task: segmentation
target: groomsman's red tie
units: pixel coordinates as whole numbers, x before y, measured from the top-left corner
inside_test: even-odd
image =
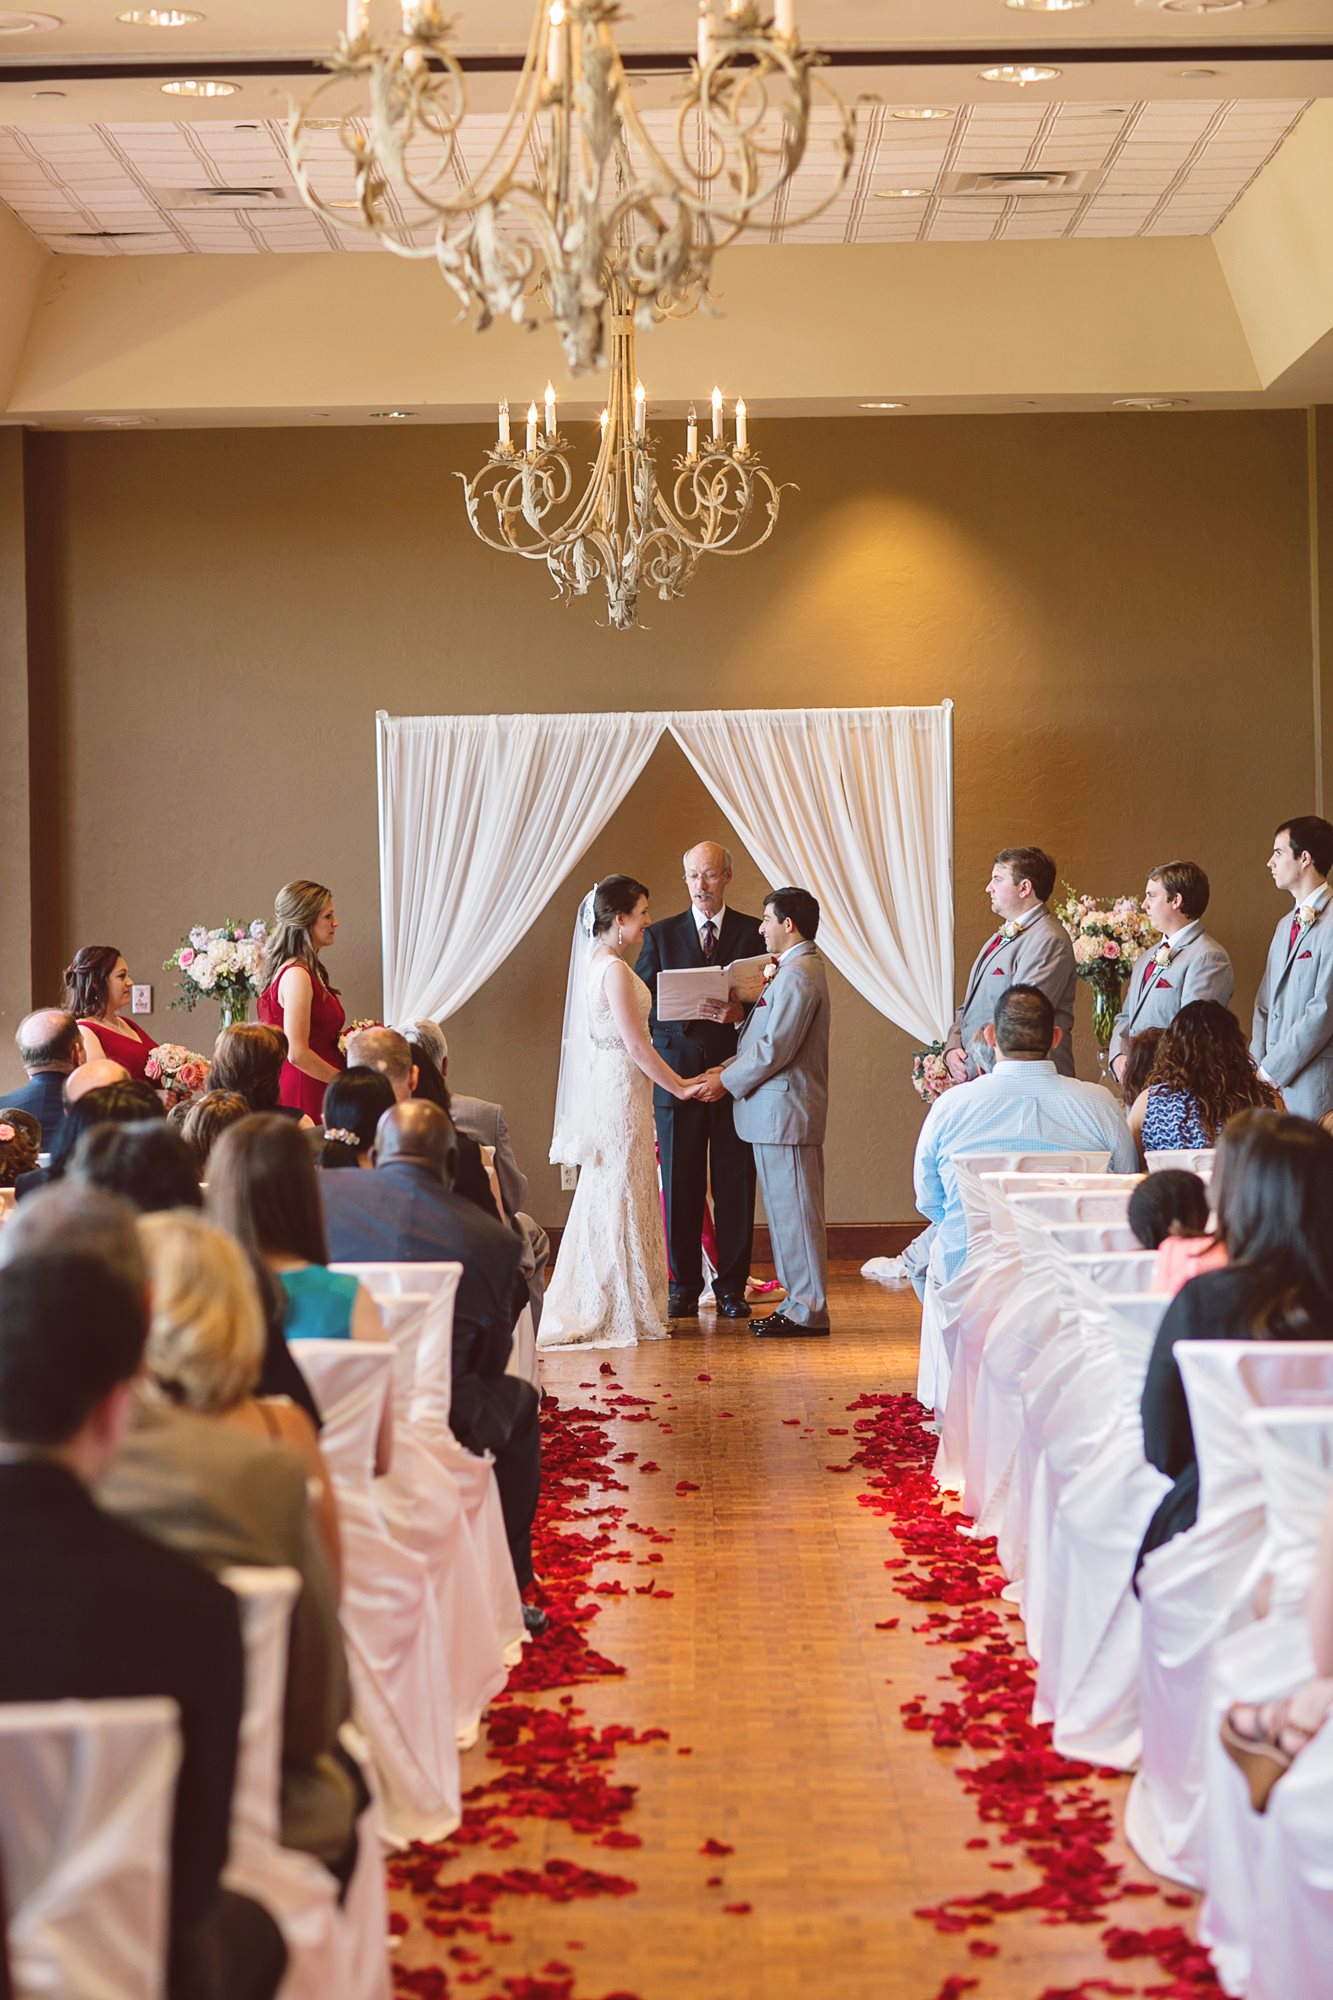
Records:
[[[1289,937],[1289,952],[1293,949],[1297,940],[1300,929],[1300,923],[1299,914],[1292,919]]]
[[[1153,975],[1159,970],[1155,958],[1150,960],[1145,970],[1143,985],[1145,990],[1150,983]]]
[[[1003,932],[1001,931],[988,943],[983,954],[983,958],[989,956],[1000,946],[1003,941]]]
[[[702,944],[703,954],[706,960],[710,960],[713,955],[716,943],[716,927],[712,920],[708,918],[702,930]]]

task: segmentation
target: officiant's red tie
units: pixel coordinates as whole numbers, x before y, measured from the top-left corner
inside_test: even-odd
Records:
[[[702,934],[702,948],[705,959],[710,960],[713,955],[716,943],[716,927],[710,918],[703,927]]]

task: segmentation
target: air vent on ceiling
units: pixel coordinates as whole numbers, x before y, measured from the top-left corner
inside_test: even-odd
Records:
[[[203,185],[194,187],[175,187],[153,188],[151,192],[161,208],[173,211],[196,209],[242,210],[268,209],[292,205],[295,199],[294,189],[282,185],[232,186]]]
[[[941,192],[954,196],[1025,197],[1085,195],[1092,191],[1101,175],[1095,170],[1064,170],[1052,168],[963,172],[956,171],[943,176]]]

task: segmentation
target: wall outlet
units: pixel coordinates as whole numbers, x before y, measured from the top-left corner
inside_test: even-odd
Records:
[[[152,1014],[152,988],[150,984],[134,984],[132,988],[132,1013],[136,1015],[143,1014]]]
[[[562,1192],[570,1192],[576,1189],[578,1177],[578,1166],[562,1163],[560,1167],[560,1184]]]

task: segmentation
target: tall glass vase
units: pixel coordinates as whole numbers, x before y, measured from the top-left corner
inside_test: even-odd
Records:
[[[245,996],[220,1000],[221,1024],[223,1030],[245,1022],[248,1016],[248,1000]]]
[[[1097,984],[1093,986],[1093,1028],[1097,1049],[1100,1078],[1107,1080],[1109,1049],[1116,1019],[1121,1009],[1124,989],[1124,980],[1112,985]]]

